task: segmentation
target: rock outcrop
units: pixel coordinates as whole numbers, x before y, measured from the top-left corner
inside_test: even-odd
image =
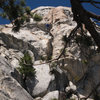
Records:
[[[29,95],[23,87],[22,89],[22,86],[11,76],[12,68],[10,64],[9,65],[9,61],[8,63],[7,60],[0,56],[0,100],[33,100],[33,99],[30,95],[30,93]]]
[[[100,96],[100,89],[99,85],[100,81],[100,54],[95,50],[95,46],[93,45],[90,47],[85,46],[82,44],[79,48],[79,46],[73,38],[71,41],[66,47],[64,54],[62,55],[60,59],[56,60],[58,58],[62,51],[65,45],[65,41],[63,41],[64,36],[68,37],[71,32],[76,26],[77,25],[73,20],[73,15],[70,8],[66,7],[40,7],[33,10],[32,9],[32,13],[37,14],[39,14],[43,18],[41,22],[37,22],[31,18],[30,17],[30,22],[25,22],[18,33],[17,31],[16,33],[12,31],[12,26],[11,24],[5,25],[1,25],[0,28],[0,100],[54,100],[52,99],[56,100],[64,100],[63,97],[67,97],[68,92],[71,91],[72,95],[68,98],[78,100],[78,98],[88,97],[87,96],[92,92],[90,91],[95,91],[97,96]],[[22,77],[19,72],[18,73],[17,67],[21,67],[19,65],[19,61],[23,56],[25,51],[29,51],[31,56],[32,56],[34,64],[33,66],[36,70],[36,74],[35,77],[29,78],[28,77],[26,81],[27,91],[22,87],[22,81],[23,83]],[[90,100],[94,99],[95,94],[93,93]],[[80,37],[80,30],[78,30],[77,33]],[[86,34],[89,35],[89,34],[86,30]]]

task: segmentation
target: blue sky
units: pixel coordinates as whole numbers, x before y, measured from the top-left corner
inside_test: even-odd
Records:
[[[38,8],[36,7],[43,6],[56,6],[54,7],[59,6],[68,6],[69,8],[70,4],[70,0],[26,0],[27,5],[31,7],[31,9]],[[100,9],[94,9],[94,7],[88,4],[84,4],[84,7],[89,10],[90,10],[99,15],[100,15]],[[4,19],[0,18],[0,24],[6,24],[10,22]],[[95,0],[98,1],[100,0]]]
[[[31,6],[32,9],[40,6],[69,6],[69,1],[71,0],[26,0],[28,6]]]

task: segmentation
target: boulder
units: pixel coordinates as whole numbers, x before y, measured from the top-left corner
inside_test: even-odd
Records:
[[[50,49],[52,51],[51,41],[51,37],[47,31],[47,30],[40,27],[40,25],[35,23],[35,26],[34,23],[30,24],[32,23],[28,24],[28,22],[26,25],[21,28],[19,32],[15,33],[12,30],[12,26],[11,28],[8,24],[7,26],[9,26],[2,29],[2,33],[0,33],[0,36],[4,42],[7,46],[9,48],[17,49],[18,50],[22,51],[26,50],[30,50],[35,53],[36,60],[37,59],[38,59],[40,55],[50,55],[51,53],[49,54],[48,50]],[[45,21],[44,26],[46,23]],[[42,26],[43,28],[43,25]],[[4,39],[5,38],[7,39]]]
[[[33,67],[36,69],[36,75],[34,80],[34,78],[30,80],[27,80],[27,87],[29,91],[29,93],[31,93],[33,97],[38,97],[43,96],[47,93],[49,85],[51,81],[53,76],[50,75],[50,69],[48,64],[44,64],[40,65],[37,65]]]
[[[51,74],[53,74],[55,76],[54,81],[53,79],[48,89],[49,91],[53,91],[57,90],[63,92],[65,92],[65,88],[68,86],[69,82],[66,71],[61,70],[58,66],[57,68],[51,68]],[[53,67],[53,66],[52,65],[52,67]]]
[[[0,56],[0,100],[33,100],[33,98],[29,95],[31,94],[28,94],[16,80],[10,75],[12,70],[11,68],[12,68],[10,64],[8,63],[6,59],[5,59]]]
[[[4,98],[5,93],[7,95],[5,97],[8,98],[12,100],[33,100],[33,98],[20,86],[18,82],[11,77],[10,76],[6,76],[1,79],[0,80],[1,80],[0,83],[0,90],[2,90],[2,95],[1,93],[0,100],[2,96],[3,99],[1,100],[7,100]]]
[[[43,97],[43,99],[41,100],[58,100],[59,98],[59,91],[53,91],[48,93]]]
[[[21,37],[20,38],[18,34],[17,35],[15,34],[15,36],[13,36],[14,33],[13,34],[11,30],[12,28],[10,28],[10,31],[8,30],[9,34],[6,31],[5,33],[0,33],[0,37],[2,41],[5,44],[5,46],[2,46],[6,48],[6,50],[8,53],[5,54],[5,55],[7,54],[8,56],[9,57],[13,55],[13,51],[18,52],[19,50],[20,52],[24,52],[25,50],[31,50],[32,52],[34,52],[35,58],[38,59],[38,55],[36,49],[34,48],[34,46],[32,46],[29,42],[26,42],[22,40]],[[9,48],[12,51],[12,55],[8,55],[9,54]],[[0,48],[1,50],[2,48]],[[18,36],[18,37],[17,36]],[[19,38],[18,38],[19,37]]]
[[[66,87],[66,85],[67,87],[69,82],[67,76],[65,72],[58,68],[58,70],[53,70],[51,73],[51,69],[48,64],[41,64],[41,63],[40,61],[36,61],[34,67],[36,70],[36,74],[34,79],[34,77],[29,79],[28,78],[26,82],[27,86],[27,89],[30,94],[34,97],[43,97],[47,93],[51,91],[56,91],[54,90],[62,91],[64,92]]]

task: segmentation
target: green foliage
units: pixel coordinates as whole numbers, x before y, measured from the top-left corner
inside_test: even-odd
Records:
[[[23,26],[24,21],[28,21],[26,20],[29,19],[29,14],[31,17],[30,12],[30,8],[26,6],[25,1],[26,0],[3,0],[1,1],[0,2],[0,10],[1,8],[0,12],[0,16],[2,16],[4,18],[9,19],[12,23],[14,27],[13,31],[18,31],[20,28],[22,24]],[[26,14],[27,18],[23,18]]]
[[[52,59],[52,56],[42,56],[41,54],[40,59],[43,61],[48,61]]]
[[[47,61],[52,60],[52,55],[50,56],[51,55],[47,56]]]
[[[53,67],[57,67],[57,62],[55,61],[56,62],[52,62],[50,65],[50,67],[55,68]]]
[[[5,12],[4,13],[0,13],[0,16],[4,18],[7,18],[7,16]]]
[[[41,16],[37,14],[36,13],[33,17],[34,20],[38,22],[42,20],[43,19],[42,16]]]
[[[45,61],[47,57],[46,56],[42,56],[41,54],[40,59],[43,61]]]
[[[24,0],[21,0],[20,2],[21,6],[25,6],[26,5]]]
[[[83,65],[84,64],[88,64],[88,62],[85,58],[85,60],[82,60]]]
[[[18,69],[21,74],[27,77],[35,76],[35,72],[36,73],[34,68],[33,67],[32,58],[27,51],[24,55],[25,56],[21,58],[19,64],[21,67],[19,68]]]
[[[29,15],[31,10],[30,7],[26,7],[25,10],[28,15]]]
[[[88,46],[92,46],[93,44],[91,37],[89,36],[83,35],[85,36],[77,36],[75,40],[76,40],[76,43],[82,44]]]

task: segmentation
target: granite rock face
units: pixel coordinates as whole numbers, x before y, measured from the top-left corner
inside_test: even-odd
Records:
[[[50,92],[45,96],[44,96],[42,100],[48,100],[57,99],[58,100],[59,98],[59,92],[57,91],[52,91],[54,92]]]
[[[95,46],[89,47],[88,47],[81,45],[81,47],[73,40],[71,40],[70,44],[68,44],[64,54],[57,62],[55,58],[58,58],[62,51],[64,47],[65,43],[63,40],[63,38],[66,34],[67,38],[71,32],[76,26],[77,25],[73,20],[73,15],[71,11],[71,8],[65,7],[50,7],[46,6],[48,7],[40,7],[33,10],[32,9],[32,13],[37,14],[39,14],[43,18],[41,22],[37,22],[32,18],[30,18],[30,22],[25,22],[21,28],[19,32],[15,33],[12,30],[12,26],[11,24],[5,25],[1,25],[0,28],[0,81],[0,99],[3,100],[33,100],[36,96],[36,100],[42,100],[61,99],[59,95],[60,91],[62,96],[64,91],[65,94],[65,89],[72,89],[78,93],[80,97],[88,96],[93,89],[99,84],[100,80],[100,54],[96,52],[93,48]],[[15,69],[20,66],[19,65],[19,61],[23,56],[25,51],[29,51],[31,56],[32,56],[34,64],[33,66],[36,70],[36,77],[28,78],[27,77],[26,83],[27,87],[27,91],[21,86],[22,84],[22,77],[18,71]],[[71,99],[75,99],[78,100],[77,95],[73,94]],[[100,97],[100,86],[96,91],[97,95],[99,95]],[[80,35],[80,30],[79,29],[76,33]],[[53,64],[49,61],[47,60],[52,60],[53,58]],[[71,86],[69,81],[73,83]],[[89,34],[86,30],[86,34],[89,35]],[[76,88],[74,89],[74,85],[76,85]],[[53,72],[52,74],[50,73]]]
[[[40,61],[37,61],[34,63],[39,65],[34,65],[35,71],[36,69],[36,74],[35,78],[27,79],[26,85],[27,83],[27,89],[30,94],[34,97],[42,97],[46,95],[47,93],[52,92],[56,90],[60,91],[64,91],[66,87],[67,85],[68,87],[68,79],[66,73],[64,73],[64,72],[60,70],[61,71],[55,71],[54,74],[50,72],[51,70],[49,66],[49,64],[42,64],[41,66]]]
[[[48,89],[50,83],[53,78],[52,74],[51,76],[50,73],[50,69],[48,64],[45,64],[41,65],[34,66],[35,70],[36,68],[36,75],[35,79],[31,80],[27,80],[27,87],[30,89],[28,89],[32,95],[32,96],[36,97],[41,96],[43,96],[47,93]]]
[[[34,99],[30,96],[31,95],[27,93],[25,89],[23,89],[21,85],[11,76],[12,67],[11,66],[7,61],[7,60],[0,56],[0,100],[32,100]]]

